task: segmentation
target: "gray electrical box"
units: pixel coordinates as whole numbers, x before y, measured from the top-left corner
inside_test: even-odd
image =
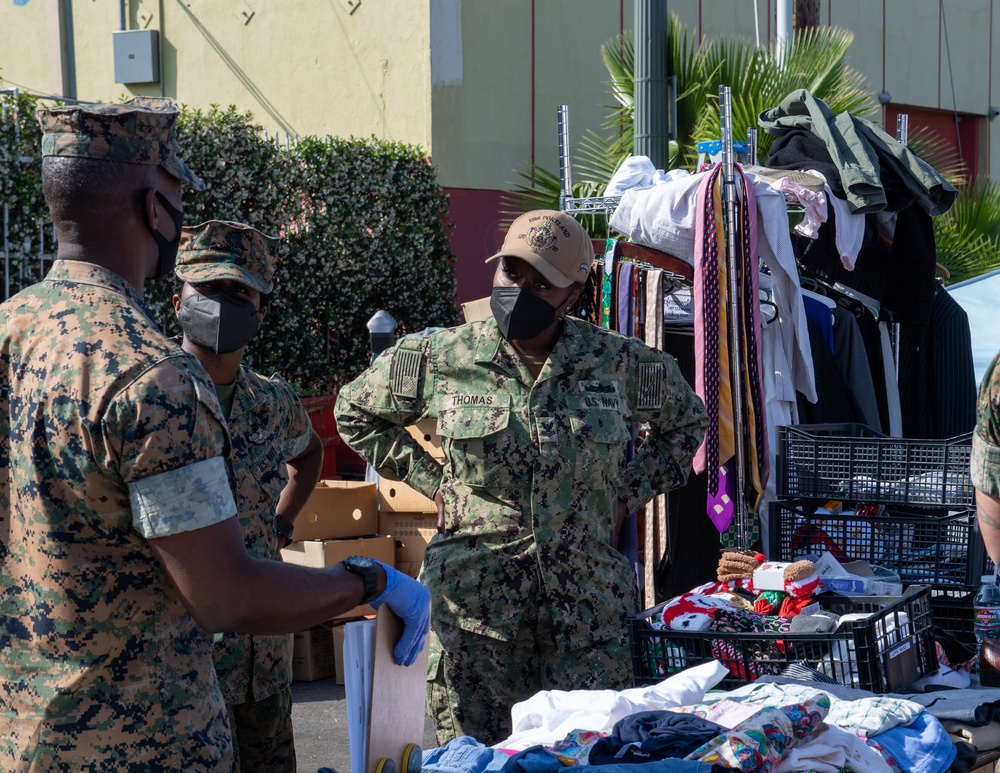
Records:
[[[159,82],[159,50],[157,30],[113,31],[114,70],[115,82],[127,84]]]

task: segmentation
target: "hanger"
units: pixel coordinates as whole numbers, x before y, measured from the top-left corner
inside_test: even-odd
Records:
[[[832,285],[827,284],[824,280],[809,274],[800,274],[801,293],[816,298],[832,309],[839,306],[852,312],[856,318],[860,319],[864,315],[870,313],[878,322],[880,311],[880,305],[878,301],[862,293],[839,282]]]
[[[818,301],[830,309],[834,309],[837,305],[836,301],[829,297],[813,290],[802,287],[800,290],[803,296],[812,298]]]
[[[867,311],[873,315],[876,321],[879,321],[880,307],[880,302],[861,292],[853,288],[847,286],[837,281],[833,286],[833,290],[840,294],[840,296],[851,300],[855,304],[861,305],[860,313]],[[859,317],[859,311],[855,308],[850,309]]]
[[[777,320],[778,316],[778,309],[776,304],[771,300],[762,300],[760,302],[761,312],[762,328]],[[770,309],[770,312],[765,312],[765,308]]]

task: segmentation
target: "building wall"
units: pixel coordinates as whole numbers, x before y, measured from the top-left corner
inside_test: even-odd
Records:
[[[82,100],[114,100],[133,93],[165,94],[198,109],[220,102],[251,111],[268,131],[302,135],[377,136],[419,145],[433,158],[445,187],[497,190],[509,185],[521,164],[532,161],[557,170],[556,105],[569,104],[572,145],[589,130],[600,131],[611,100],[599,47],[633,25],[634,0],[303,0],[266,3],[262,0],[135,0],[68,3],[64,0],[14,0],[0,4],[0,85],[51,94],[58,82],[58,42],[52,21],[59,6],[71,7],[76,97]],[[826,23],[851,29],[856,35],[849,62],[868,77],[874,91],[888,92],[895,104],[983,117],[994,103],[992,46],[1000,23],[991,0],[821,0],[821,17]],[[776,0],[669,0],[669,7],[686,26],[703,36],[732,35],[765,41],[774,36]],[[131,85],[114,83],[112,36],[124,6],[128,28],[161,30],[162,76],[159,84]],[[983,144],[986,157],[996,130],[991,123]],[[999,173],[990,159],[983,171]]]
[[[454,250],[459,260],[459,300],[476,298],[489,282],[481,263],[485,250],[497,247],[502,231],[501,192],[519,179],[516,170],[531,162],[558,173],[556,106],[569,104],[571,147],[575,152],[587,131],[601,132],[612,100],[599,48],[634,25],[634,0],[285,0],[141,0],[73,2],[66,0],[13,0],[0,3],[0,85],[46,94],[58,91],[60,52],[55,20],[59,8],[71,7],[75,97],[82,100],[115,100],[133,94],[166,94],[194,108],[233,104],[252,113],[267,131],[302,135],[377,136],[420,146],[433,160],[441,183],[453,193]],[[821,21],[854,31],[849,63],[865,75],[873,91],[892,95],[883,117],[894,122],[896,112],[912,112],[911,131],[924,119],[945,132],[964,122],[959,135],[976,137],[962,145],[973,171],[1000,179],[1000,154],[991,154],[1000,124],[985,117],[1000,98],[994,91],[993,40],[1000,40],[1000,13],[994,13],[996,0],[821,0]],[[668,0],[668,8],[700,36],[730,35],[765,42],[775,37],[776,0]],[[112,38],[124,6],[128,28],[161,30],[162,76],[160,83],[135,86],[114,83]]]
[[[216,103],[251,111],[267,131],[297,135],[376,136],[430,147],[430,25],[427,0],[327,0],[284,0],[280,2],[216,0],[151,1],[125,0],[128,29],[159,29],[162,54],[161,81],[155,84],[117,84],[114,79],[113,32],[120,29],[119,2],[105,1],[71,3],[76,77],[75,98],[86,101],[107,101],[138,94],[170,96],[191,107],[206,109]],[[21,0],[0,4],[0,75],[4,86],[17,86],[35,93],[51,94],[47,19],[64,0]]]

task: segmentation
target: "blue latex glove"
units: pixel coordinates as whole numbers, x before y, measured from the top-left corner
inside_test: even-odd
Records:
[[[394,649],[395,662],[399,665],[408,666],[413,664],[425,645],[430,623],[430,592],[426,587],[412,578],[378,561],[384,569],[387,577],[386,587],[383,593],[371,602],[371,606],[377,609],[384,603],[401,619],[404,625],[404,630]]]

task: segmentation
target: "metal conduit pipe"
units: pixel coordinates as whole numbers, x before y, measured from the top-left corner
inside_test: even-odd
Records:
[[[648,157],[656,168],[667,169],[669,162],[670,115],[669,104],[667,41],[668,32],[666,0],[635,0],[635,33],[634,126],[634,154]]]

